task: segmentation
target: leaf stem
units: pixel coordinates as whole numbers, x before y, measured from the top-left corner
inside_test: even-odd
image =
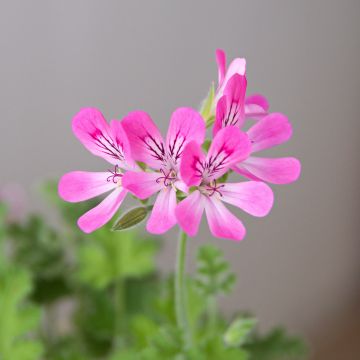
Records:
[[[187,235],[182,231],[180,231],[178,243],[177,254],[177,259],[175,273],[175,302],[176,320],[178,328],[183,332],[186,347],[190,347],[191,339],[189,327],[187,307],[186,281],[185,276],[186,253],[187,241]]]

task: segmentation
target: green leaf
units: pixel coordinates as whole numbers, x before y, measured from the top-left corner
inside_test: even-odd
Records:
[[[224,260],[223,253],[218,248],[213,245],[206,245],[199,248],[197,259],[197,275],[195,280],[198,290],[207,297],[230,293],[235,283],[236,279],[235,274],[229,271],[229,264]]]
[[[215,88],[214,83],[212,83],[210,89],[206,98],[203,102],[200,109],[200,113],[204,119],[204,120],[207,124],[209,120],[212,115],[214,104],[213,105],[215,93]]]
[[[34,339],[30,339],[29,335],[37,329],[40,319],[40,310],[36,307],[27,303],[26,298],[31,291],[31,279],[29,273],[25,270],[15,266],[1,263],[0,268],[0,359],[23,360],[38,360],[41,356],[43,349],[41,343]]]
[[[148,213],[151,209],[152,207],[150,206],[148,207],[137,207],[130,210],[121,216],[114,225],[112,229],[112,230],[116,231],[128,229],[135,226],[140,223],[146,218]]]
[[[249,335],[256,325],[258,321],[254,318],[240,318],[232,322],[232,323],[226,332],[224,336],[224,340],[226,344],[230,347],[237,347],[243,345],[247,339]]]
[[[258,335],[253,338],[245,347],[251,355],[251,360],[291,360],[304,359],[307,354],[307,347],[301,339],[294,337],[289,337],[282,328],[276,328],[268,334],[262,337]]]
[[[141,277],[149,274],[155,271],[155,257],[159,248],[159,242],[149,238],[140,238],[134,231],[118,232],[109,232],[105,227],[94,233],[87,243],[83,243],[80,247],[78,253],[78,257],[79,267],[77,276],[83,282],[95,288],[100,289],[112,284],[116,279],[120,278]]]

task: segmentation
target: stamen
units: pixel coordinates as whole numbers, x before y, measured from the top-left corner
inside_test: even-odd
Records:
[[[112,182],[115,184],[117,184],[123,175],[120,171],[120,170],[118,166],[119,165],[115,165],[113,172],[111,169],[107,170],[113,175],[111,175],[107,178],[107,182],[113,181]]]
[[[213,184],[211,184],[207,185],[206,189],[209,193],[208,194],[209,197],[213,196],[216,192],[217,193],[222,197],[223,196],[219,189],[223,188],[225,186],[224,184],[218,185],[216,184],[216,180],[214,180]]]
[[[167,187],[172,185],[174,181],[178,180],[177,179],[175,175],[174,171],[170,170],[167,174],[164,169],[160,169],[161,173],[165,176],[162,176],[156,179],[156,182],[159,183],[162,181],[163,181],[165,186]]]

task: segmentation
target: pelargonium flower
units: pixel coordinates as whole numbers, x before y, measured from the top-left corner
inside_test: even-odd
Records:
[[[273,202],[273,194],[271,189],[263,182],[252,181],[236,183],[224,183],[218,180],[235,164],[247,158],[251,150],[251,144],[247,135],[234,126],[230,126],[219,131],[214,138],[206,156],[199,145],[193,141],[186,146],[183,152],[180,168],[181,177],[188,186],[195,187],[190,195],[177,205],[176,214],[179,226],[190,236],[196,236],[203,213],[205,211],[211,233],[217,237],[236,240],[240,240],[244,238],[246,231],[241,221],[237,218],[224,206],[223,202],[236,206],[254,216],[265,216],[271,209]]]
[[[300,163],[297,159],[292,157],[276,158],[263,158],[250,156],[242,162],[234,165],[233,170],[253,180],[261,180],[277,184],[284,184],[293,182],[299,177],[301,167]],[[216,116],[213,131],[214,135],[222,128],[229,126],[237,126],[240,128],[244,125],[245,115],[245,106],[246,78],[238,74],[234,74],[227,83],[223,92],[223,96],[218,100],[216,108]],[[292,134],[292,128],[286,116],[280,113],[273,113],[261,117],[247,132],[252,144],[251,153],[253,153],[270,148],[285,142],[291,138]]]
[[[92,108],[85,108],[78,113],[74,118],[72,122],[72,129],[75,135],[86,148],[94,155],[101,157],[114,166],[114,169],[106,172],[97,172],[75,171],[66,174],[60,179],[59,186],[59,193],[60,197],[69,202],[81,202],[111,191],[109,195],[95,207],[80,217],[78,221],[78,225],[84,232],[89,233],[104,225],[112,218],[122,203],[127,193],[123,187],[121,181],[123,174],[121,170],[136,169],[137,165],[132,158],[129,143],[120,121],[112,120],[109,125],[99,110]]]
[[[238,120],[242,121],[246,118],[260,119],[267,114],[269,107],[267,99],[262,94],[255,94],[245,97],[246,93],[246,87],[247,83],[246,78],[246,60],[243,58],[235,58],[230,64],[228,68],[226,68],[226,56],[224,51],[219,48],[216,52],[216,58],[218,69],[218,84],[213,105],[213,112],[215,112],[216,106],[219,101],[226,103],[230,112],[237,113],[240,115]],[[225,95],[229,98],[229,91],[226,91],[226,88],[235,75],[236,80],[231,86],[237,86],[237,92],[231,95],[237,95],[236,99],[227,98],[226,100],[222,97]],[[238,109],[234,108],[237,106],[239,107]]]
[[[185,146],[190,142],[201,145],[205,136],[205,124],[200,114],[191,108],[179,108],[172,114],[165,142],[160,132],[147,113],[139,111],[132,112],[122,120],[122,124],[127,134],[130,143],[132,154],[135,160],[142,162],[149,166],[152,170],[148,171],[129,171],[124,174],[122,181],[123,186],[140,199],[146,199],[158,192],[158,194],[146,227],[149,232],[159,234],[166,232],[177,223],[175,212],[177,201],[176,194],[177,190],[187,192],[187,186],[179,176],[179,163]]]

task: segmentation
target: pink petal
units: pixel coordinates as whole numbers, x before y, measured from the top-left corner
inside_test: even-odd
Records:
[[[102,157],[110,163],[120,165],[125,160],[124,157],[123,151],[115,141],[114,141],[112,132],[108,124],[100,111],[93,108],[84,108],[73,119],[72,124],[72,128],[75,135],[84,146],[94,155]]]
[[[61,198],[66,201],[71,202],[78,202],[87,200],[109,191],[115,188],[118,185],[112,181],[113,180],[108,177],[112,175],[108,172],[93,172],[76,171],[65,174],[60,180],[58,187],[58,191]]]
[[[204,209],[205,203],[205,197],[197,190],[191,194],[177,205],[175,212],[176,213],[176,217],[180,227],[190,236],[195,236],[198,232],[199,227]]]
[[[184,150],[182,154],[180,166],[180,176],[187,186],[199,185],[202,179],[202,170],[201,163],[203,163],[205,159],[205,156],[199,144],[193,141],[186,145]]]
[[[90,233],[99,228],[108,222],[114,215],[119,208],[125,197],[128,192],[120,187],[118,187],[109,195],[98,205],[80,217],[78,221],[78,225],[82,231],[86,233]]]
[[[272,208],[274,197],[271,188],[263,182],[253,181],[247,181],[249,182],[235,183],[230,183],[224,184],[220,191],[222,195],[221,200],[238,207],[252,215],[260,217],[267,215]]]
[[[250,157],[241,163],[236,165],[233,169],[237,172],[253,180],[260,180],[276,184],[287,184],[295,181],[299,178],[301,170],[301,165],[300,161],[293,157],[279,158],[273,158],[275,159],[268,158]]]
[[[204,120],[198,112],[190,108],[179,108],[172,114],[171,118],[166,140],[166,146],[175,166],[180,158],[186,144],[191,141],[194,141],[199,144],[203,143],[205,136],[206,129]]]
[[[241,221],[234,216],[222,203],[219,199],[214,196],[210,197],[206,197],[205,209],[206,213],[207,219],[211,233],[216,237],[228,239],[233,240],[242,240],[245,236],[246,230]]]
[[[176,199],[176,193],[174,189],[170,186],[164,188],[160,191],[154,204],[154,206],[146,227],[147,231],[154,234],[163,234],[174,226],[177,222],[175,214],[175,209],[177,204]]]
[[[246,60],[243,58],[237,58],[232,61],[227,70],[223,81],[220,87],[218,88],[216,98],[218,99],[222,96],[227,83],[234,74],[245,75],[246,73]]]
[[[252,143],[252,152],[256,152],[262,150],[276,146],[289,140],[292,135],[292,128],[286,116],[280,113],[272,113],[260,120],[253,126],[247,131],[247,133]]]
[[[266,98],[263,96],[259,94],[255,94],[250,96],[245,99],[245,114],[246,118],[260,119],[266,115],[267,115],[269,108],[269,104]]]
[[[250,153],[251,145],[247,135],[238,128],[234,126],[230,126],[220,130],[216,135],[211,145],[206,158],[206,164],[208,169],[207,180],[212,180],[218,178],[228,171],[231,166],[236,163],[242,161],[247,158]]]
[[[156,181],[162,176],[160,173],[148,172],[137,172],[127,171],[122,178],[122,185],[125,189],[129,190],[132,194],[141,199],[146,199],[151,196],[156,192],[160,190],[164,185]]]
[[[135,160],[143,162],[156,169],[160,169],[161,164],[165,157],[165,151],[163,139],[157,127],[148,114],[142,111],[135,111],[128,114],[121,122],[124,129],[128,137],[131,148],[132,155]]]
[[[235,126],[241,127],[244,122],[244,105],[247,82],[245,75],[234,74],[230,79],[227,84],[224,91],[224,95],[219,100],[217,104],[216,111],[216,116],[213,131],[214,136],[217,133],[219,129],[228,126]]]
[[[127,135],[120,121],[118,120],[112,120],[110,123],[110,128],[112,135],[112,137],[119,148],[122,149],[124,156],[124,162],[123,167],[127,169],[134,169],[136,168],[136,164],[132,158],[130,145],[128,140]]]
[[[218,68],[218,86],[222,86],[221,85],[224,79],[226,70],[226,56],[225,52],[221,49],[217,49],[216,52],[216,60]]]

